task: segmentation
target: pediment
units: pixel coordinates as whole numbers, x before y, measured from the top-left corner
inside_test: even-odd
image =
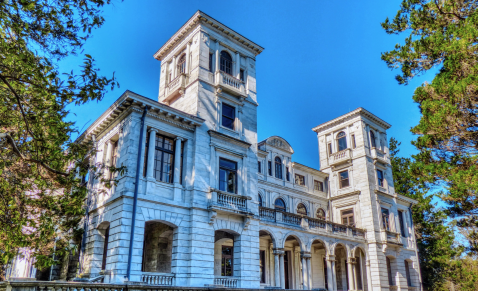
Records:
[[[267,138],[265,141],[266,144],[291,153],[294,153],[294,151],[288,142],[284,139],[278,136],[274,136]]]

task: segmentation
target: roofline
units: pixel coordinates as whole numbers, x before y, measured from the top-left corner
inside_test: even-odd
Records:
[[[350,112],[331,120],[321,124],[311,129],[316,132],[318,132],[317,133],[321,131],[326,127],[342,120],[358,114],[363,115],[371,119],[386,129],[390,129],[391,125],[375,115],[362,107],[360,107]]]
[[[254,51],[256,56],[262,52],[264,48],[257,44],[218,21],[200,10],[199,10],[182,26],[153,56],[156,59],[161,61],[166,54],[172,46],[179,41],[182,36],[186,33],[186,31],[192,27],[200,21],[204,21],[211,24],[211,25],[215,24],[218,28],[222,28],[223,31],[234,38],[240,42],[243,40],[242,43],[245,46]]]
[[[319,170],[305,165],[297,162],[292,162],[293,166],[297,165],[298,167],[305,168],[309,170],[311,170],[315,172],[317,172],[321,174],[321,176],[326,177],[330,176],[329,175],[329,174]]]

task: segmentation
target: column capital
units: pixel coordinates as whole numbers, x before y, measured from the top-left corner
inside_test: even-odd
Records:
[[[185,140],[185,138],[179,137],[179,136],[174,139],[177,141],[181,141]]]
[[[282,249],[280,249],[274,248],[273,250],[273,254],[276,255],[283,256],[285,253],[286,252]]]
[[[306,259],[311,258],[311,253],[309,252],[301,251],[301,257]]]
[[[326,260],[331,261],[335,261],[335,255],[327,255],[326,258]]]
[[[356,259],[353,257],[348,257],[347,259],[347,263],[350,264],[355,264],[356,263]]]
[[[147,131],[149,132],[153,132],[158,133],[159,132],[158,129],[152,128],[151,128]]]

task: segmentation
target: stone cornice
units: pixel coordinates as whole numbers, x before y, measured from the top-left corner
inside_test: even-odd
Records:
[[[316,174],[321,177],[326,178],[330,175],[326,173],[321,171],[307,166],[296,162],[292,162],[292,166],[293,168],[308,172]]]
[[[208,130],[209,135],[212,137],[214,137],[240,146],[247,149],[248,148],[252,145],[251,144],[247,142],[241,140],[222,133],[212,130]]]
[[[93,135],[97,136],[103,132],[108,127],[119,119],[123,118],[127,112],[137,111],[138,112],[142,112],[145,106],[149,106],[149,108],[147,116],[167,122],[179,127],[189,130],[194,130],[196,126],[200,126],[204,121],[203,119],[178,110],[156,101],[127,90],[91,125],[77,138],[76,142],[86,142],[92,139]]]
[[[201,11],[198,10],[167,42],[154,54],[154,58],[161,61],[165,55],[167,55],[170,50],[175,47],[178,42],[182,40],[185,35],[200,23],[206,23],[210,25],[216,29],[232,38],[253,52],[256,56],[262,52],[264,48],[246,38],[223,24]]]
[[[358,108],[348,113],[336,118],[332,120],[321,124],[311,129],[314,131],[318,133],[326,129],[338,124],[342,123],[344,120],[349,119],[356,116],[363,116],[368,118],[372,121],[381,126],[385,129],[390,129],[391,125],[365,109],[361,107]]]
[[[418,201],[414,199],[407,197],[403,195],[397,194],[396,198],[401,201],[409,203],[414,205],[419,203],[418,202]]]

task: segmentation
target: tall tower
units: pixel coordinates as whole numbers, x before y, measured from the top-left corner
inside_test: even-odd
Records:
[[[381,119],[361,107],[351,112],[313,128],[318,138],[321,170],[330,175],[330,202],[331,220],[338,223],[351,224],[367,230],[367,259],[372,274],[371,283],[372,290],[388,290],[386,286],[393,282],[403,280],[403,278],[391,278],[387,272],[387,264],[393,263],[391,268],[397,270],[404,269],[404,259],[400,259],[400,254],[406,258],[415,257],[415,252],[412,246],[407,246],[407,240],[400,235],[401,224],[411,230],[411,224],[408,219],[409,213],[407,198],[395,193],[386,132],[391,126]]]

